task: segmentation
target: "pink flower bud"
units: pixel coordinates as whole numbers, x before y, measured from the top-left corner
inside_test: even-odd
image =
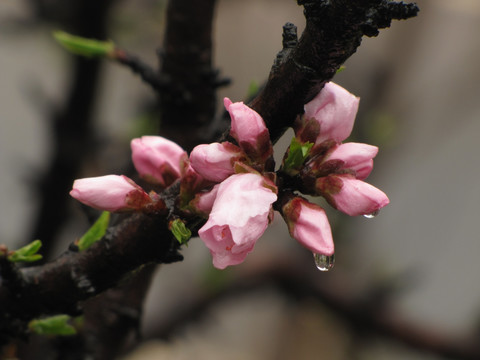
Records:
[[[318,178],[316,184],[317,191],[321,193],[329,202],[335,208],[351,216],[362,215],[368,215],[373,214],[388,204],[389,200],[385,193],[373,186],[349,175],[329,175],[329,176]]]
[[[346,139],[350,134],[352,130],[359,103],[359,99],[340,86],[332,82],[325,84],[324,88],[320,91],[316,97],[304,106],[304,114],[300,123],[296,125],[295,131],[298,138],[308,138],[309,134],[303,134],[305,126],[309,128],[307,132],[314,128],[311,123],[312,119],[317,125],[315,144],[319,144],[326,140],[332,140],[339,143]]]
[[[199,236],[210,250],[213,257],[213,265],[220,269],[241,263],[252,250],[256,242],[267,228],[272,210],[272,203],[276,201],[277,195],[271,190],[271,183],[260,175],[251,173],[245,173],[232,175],[219,184],[217,194],[207,222],[198,232]]]
[[[182,159],[187,156],[186,152],[177,144],[160,136],[145,136],[131,140],[132,158],[133,162],[136,169],[142,178],[152,183],[167,187],[180,177],[180,168]]]
[[[210,191],[206,192],[200,192],[196,194],[194,199],[189,203],[195,210],[195,211],[207,218],[211,211],[217,195],[219,184],[216,184]]]
[[[308,249],[317,254],[321,254],[329,256],[334,254],[334,245],[330,225],[324,209],[317,205],[311,203],[305,199],[300,197],[295,197],[285,204],[282,208],[282,214],[289,228],[290,235]]]
[[[229,142],[225,142],[221,143],[216,143],[197,145],[192,151],[190,155],[190,162],[195,171],[196,171],[206,179],[215,182],[220,182],[224,180],[229,176],[235,173],[234,168],[234,162],[243,156],[243,153],[240,148]]]
[[[107,175],[106,176],[78,179],[74,181],[73,188],[70,193],[71,196],[84,204],[100,210],[103,210],[112,212],[134,210],[139,210],[152,201],[146,192],[139,186],[126,176],[120,175]]]
[[[378,154],[378,148],[375,146],[359,143],[345,143],[339,145],[327,156],[326,160],[341,160],[343,164],[340,168],[345,169],[353,170],[356,178],[363,181],[371,172],[373,168],[373,158]]]
[[[264,160],[271,156],[273,151],[268,130],[262,118],[258,113],[241,102],[232,103],[230,99],[224,97],[224,106],[230,114],[231,120],[231,126],[230,135],[237,141],[240,146],[249,156],[260,157]]]
[[[210,188],[215,184],[208,180],[207,180],[197,172],[193,168],[188,158],[184,158],[184,161],[182,161],[181,173],[180,188],[180,194],[178,206],[184,210],[188,210],[190,203],[196,196],[196,194],[208,188]]]

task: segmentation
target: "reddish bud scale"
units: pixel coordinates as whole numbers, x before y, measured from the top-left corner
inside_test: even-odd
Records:
[[[335,176],[328,175],[330,176],[328,176],[317,178],[315,186],[318,194],[323,196],[328,197],[328,195],[338,194],[342,190],[343,184],[343,183],[340,179]]]
[[[167,207],[165,202],[160,196],[160,195],[153,191],[150,191],[149,196],[152,201],[151,202],[151,203],[145,205],[142,209],[143,212],[146,213],[167,214]]]
[[[297,138],[300,142],[304,143],[308,142],[315,143],[317,138],[320,133],[320,126],[318,122],[313,118],[306,119],[304,115],[297,117],[294,126],[295,133]]]
[[[149,195],[142,190],[133,190],[126,194],[125,198],[125,202],[127,206],[133,209],[141,209],[147,205],[148,204],[152,202],[152,200]]]
[[[312,175],[316,177],[323,177],[328,175],[332,173],[336,173],[344,165],[344,161],[340,160],[328,160],[324,162],[323,159],[319,159],[319,160],[309,164],[308,172]]]
[[[289,222],[291,222],[295,223],[298,219],[300,215],[300,211],[301,209],[300,205],[302,201],[302,198],[298,197],[294,197],[294,198],[287,202],[282,208],[282,216],[283,214],[288,226]]]

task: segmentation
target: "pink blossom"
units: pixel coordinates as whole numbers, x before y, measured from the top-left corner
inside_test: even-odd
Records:
[[[268,227],[272,203],[276,201],[277,195],[272,190],[273,185],[270,181],[258,174],[248,173],[243,173],[230,176],[218,186],[218,191],[208,220],[198,232],[199,236],[210,250],[213,257],[213,265],[220,269],[243,262],[248,253],[252,251],[256,242]]]
[[[224,98],[224,105],[231,117],[231,127],[230,134],[238,143],[243,150],[249,155],[253,155],[259,157],[268,158],[273,152],[268,130],[261,116],[255,111],[241,102],[232,103],[232,101],[228,98]]]
[[[197,145],[192,151],[190,155],[190,162],[195,171],[196,171],[206,179],[215,182],[221,182],[234,173],[234,161],[239,159],[243,154],[240,148],[229,142],[224,142],[222,143],[216,143]]]
[[[331,175],[316,179],[316,187],[318,191],[322,193],[332,206],[345,213],[352,216],[373,214],[388,204],[389,200],[385,193],[373,186],[349,175]]]
[[[363,181],[371,172],[373,168],[373,158],[378,154],[378,148],[375,146],[359,143],[352,143],[344,143],[339,145],[327,156],[326,160],[341,160],[342,164],[341,168],[346,169],[353,170],[356,178]]]
[[[329,256],[334,254],[334,245],[330,225],[324,209],[317,205],[312,203],[301,197],[295,197],[282,207],[282,214],[288,226],[289,230],[291,236],[298,241],[305,247],[315,253]]]
[[[79,179],[75,180],[70,195],[84,204],[100,210],[104,210],[114,212],[118,211],[139,210],[152,201],[146,192],[139,186],[126,176],[120,175],[107,175],[105,176]]]
[[[180,168],[182,159],[187,156],[186,152],[177,144],[160,136],[145,136],[131,140],[132,158],[134,165],[140,176],[148,181],[165,187],[168,186],[180,177]]]
[[[318,129],[315,144],[319,144],[326,140],[332,140],[339,143],[346,139],[350,134],[352,130],[359,103],[359,99],[340,86],[332,82],[325,84],[324,88],[320,91],[316,97],[304,106],[303,125],[304,127],[312,118],[317,125]],[[303,129],[297,129],[300,133]]]

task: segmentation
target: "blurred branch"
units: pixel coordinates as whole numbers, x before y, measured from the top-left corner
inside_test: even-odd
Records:
[[[139,75],[143,81],[151,86],[155,91],[160,92],[160,91],[168,88],[169,82],[161,78],[158,74],[152,67],[145,63],[138,57],[124,50],[116,48],[113,53],[109,55],[110,58],[127,67],[134,73]]]
[[[390,339],[420,351],[424,351],[450,359],[463,360],[469,360],[480,359],[480,348],[476,337],[466,338],[461,338],[457,335],[442,333],[435,329],[406,322],[386,311],[387,304],[377,307],[370,306],[362,300],[357,299],[345,287],[333,286],[319,278],[320,274],[311,266],[306,265],[301,261],[292,261],[291,255],[283,258],[276,256],[274,260],[263,261],[261,265],[245,271],[238,271],[222,287],[210,292],[206,292],[191,296],[181,311],[169,312],[173,315],[162,323],[158,323],[156,329],[152,330],[148,338],[170,339],[176,332],[194,321],[201,320],[210,309],[220,302],[247,293],[257,291],[272,285],[285,296],[297,302],[314,299],[326,306],[354,331],[364,337],[374,335]]]
[[[188,151],[201,142],[202,129],[214,119],[216,102],[215,90],[218,86],[217,73],[212,67],[212,29],[215,4],[216,0],[176,0],[169,2],[167,13],[168,20],[163,47],[164,51],[160,52],[162,63],[160,76],[169,81],[170,86],[160,93],[162,135],[176,142]]]
[[[92,114],[97,94],[101,62],[96,59],[87,59],[80,57],[73,57],[72,79],[63,108],[54,115],[53,122],[53,153],[50,165],[44,176],[39,181],[39,204],[32,234],[30,239],[41,239],[43,244],[42,253],[48,258],[51,252],[57,234],[68,215],[67,206],[69,199],[66,195],[70,189],[73,181],[79,174],[79,170],[84,160],[91,153],[92,131],[91,133]],[[102,38],[106,38],[107,18],[113,0],[100,1],[89,0],[81,2],[77,6],[76,20],[65,25],[72,28],[72,31],[82,36]]]

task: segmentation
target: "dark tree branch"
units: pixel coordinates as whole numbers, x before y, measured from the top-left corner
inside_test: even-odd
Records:
[[[277,140],[292,123],[296,116],[303,112],[303,105],[309,101],[323,86],[326,82],[332,79],[338,69],[350,56],[354,54],[361,42],[363,35],[374,36],[378,34],[378,30],[389,26],[392,19],[404,19],[415,16],[419,10],[415,4],[408,4],[392,2],[386,0],[338,1],[324,0],[316,0],[304,1],[298,0],[299,5],[305,5],[306,27],[296,47],[289,50],[289,56],[285,57],[282,65],[276,64],[263,90],[258,97],[249,105],[261,115],[269,128],[272,140]]]
[[[176,0],[170,1],[167,11],[168,22],[164,42],[164,51],[160,54],[163,61],[160,77],[169,81],[170,86],[160,93],[162,135],[176,142],[188,151],[198,144],[202,128],[206,127],[214,119],[216,102],[215,90],[218,86],[217,72],[212,69],[212,25],[216,0]]]
[[[177,252],[176,240],[172,241],[172,236],[165,223],[165,214],[133,214],[120,221],[118,225],[112,227],[104,238],[83,252],[75,252],[75,246],[54,261],[43,265],[20,269],[21,280],[15,279],[16,286],[12,289],[8,285],[7,273],[2,273],[2,285],[0,289],[0,302],[2,309],[0,316],[0,333],[4,342],[6,336],[19,336],[21,330],[12,319],[24,324],[33,318],[43,315],[63,313],[74,315],[80,314],[82,302],[116,286],[118,282],[144,264],[155,263],[168,263],[183,259]]]
[[[54,261],[44,265],[20,270],[21,282],[19,291],[13,291],[8,286],[7,274],[1,273],[0,300],[0,340],[4,341],[9,337],[22,335],[29,320],[43,314],[64,313],[77,314],[83,302],[113,287],[123,278],[139,267],[152,262],[167,263],[181,259],[176,250],[178,244],[167,229],[165,214],[134,214],[125,217],[100,241],[84,252],[69,251]],[[276,64],[263,91],[251,104],[263,116],[273,138],[277,139],[303,109],[303,104],[330,79],[338,68],[357,48],[363,34],[372,35],[375,28],[383,28],[392,19],[414,16],[418,10],[415,6],[379,0],[347,1],[319,1],[304,1],[307,26],[297,46],[290,48],[295,42],[293,38],[285,42],[284,56]],[[198,142],[189,135],[195,133],[213,119],[215,81],[211,81],[211,49],[205,52],[199,43],[211,48],[210,30],[200,31],[195,20],[211,24],[214,0],[176,0],[169,3],[169,20],[178,24],[167,29],[164,63],[161,76],[170,76],[176,88],[162,94],[162,101],[164,134],[189,149]],[[168,197],[172,203],[177,195],[172,187],[164,197]]]
[[[129,278],[121,282],[119,286],[108,290],[100,296],[89,300],[85,305],[85,326],[82,330],[85,346],[83,354],[91,354],[95,360],[108,360],[113,359],[131,349],[140,340],[140,325],[144,300],[149,288],[156,267],[155,263],[142,267]],[[67,353],[72,351],[68,348]]]

